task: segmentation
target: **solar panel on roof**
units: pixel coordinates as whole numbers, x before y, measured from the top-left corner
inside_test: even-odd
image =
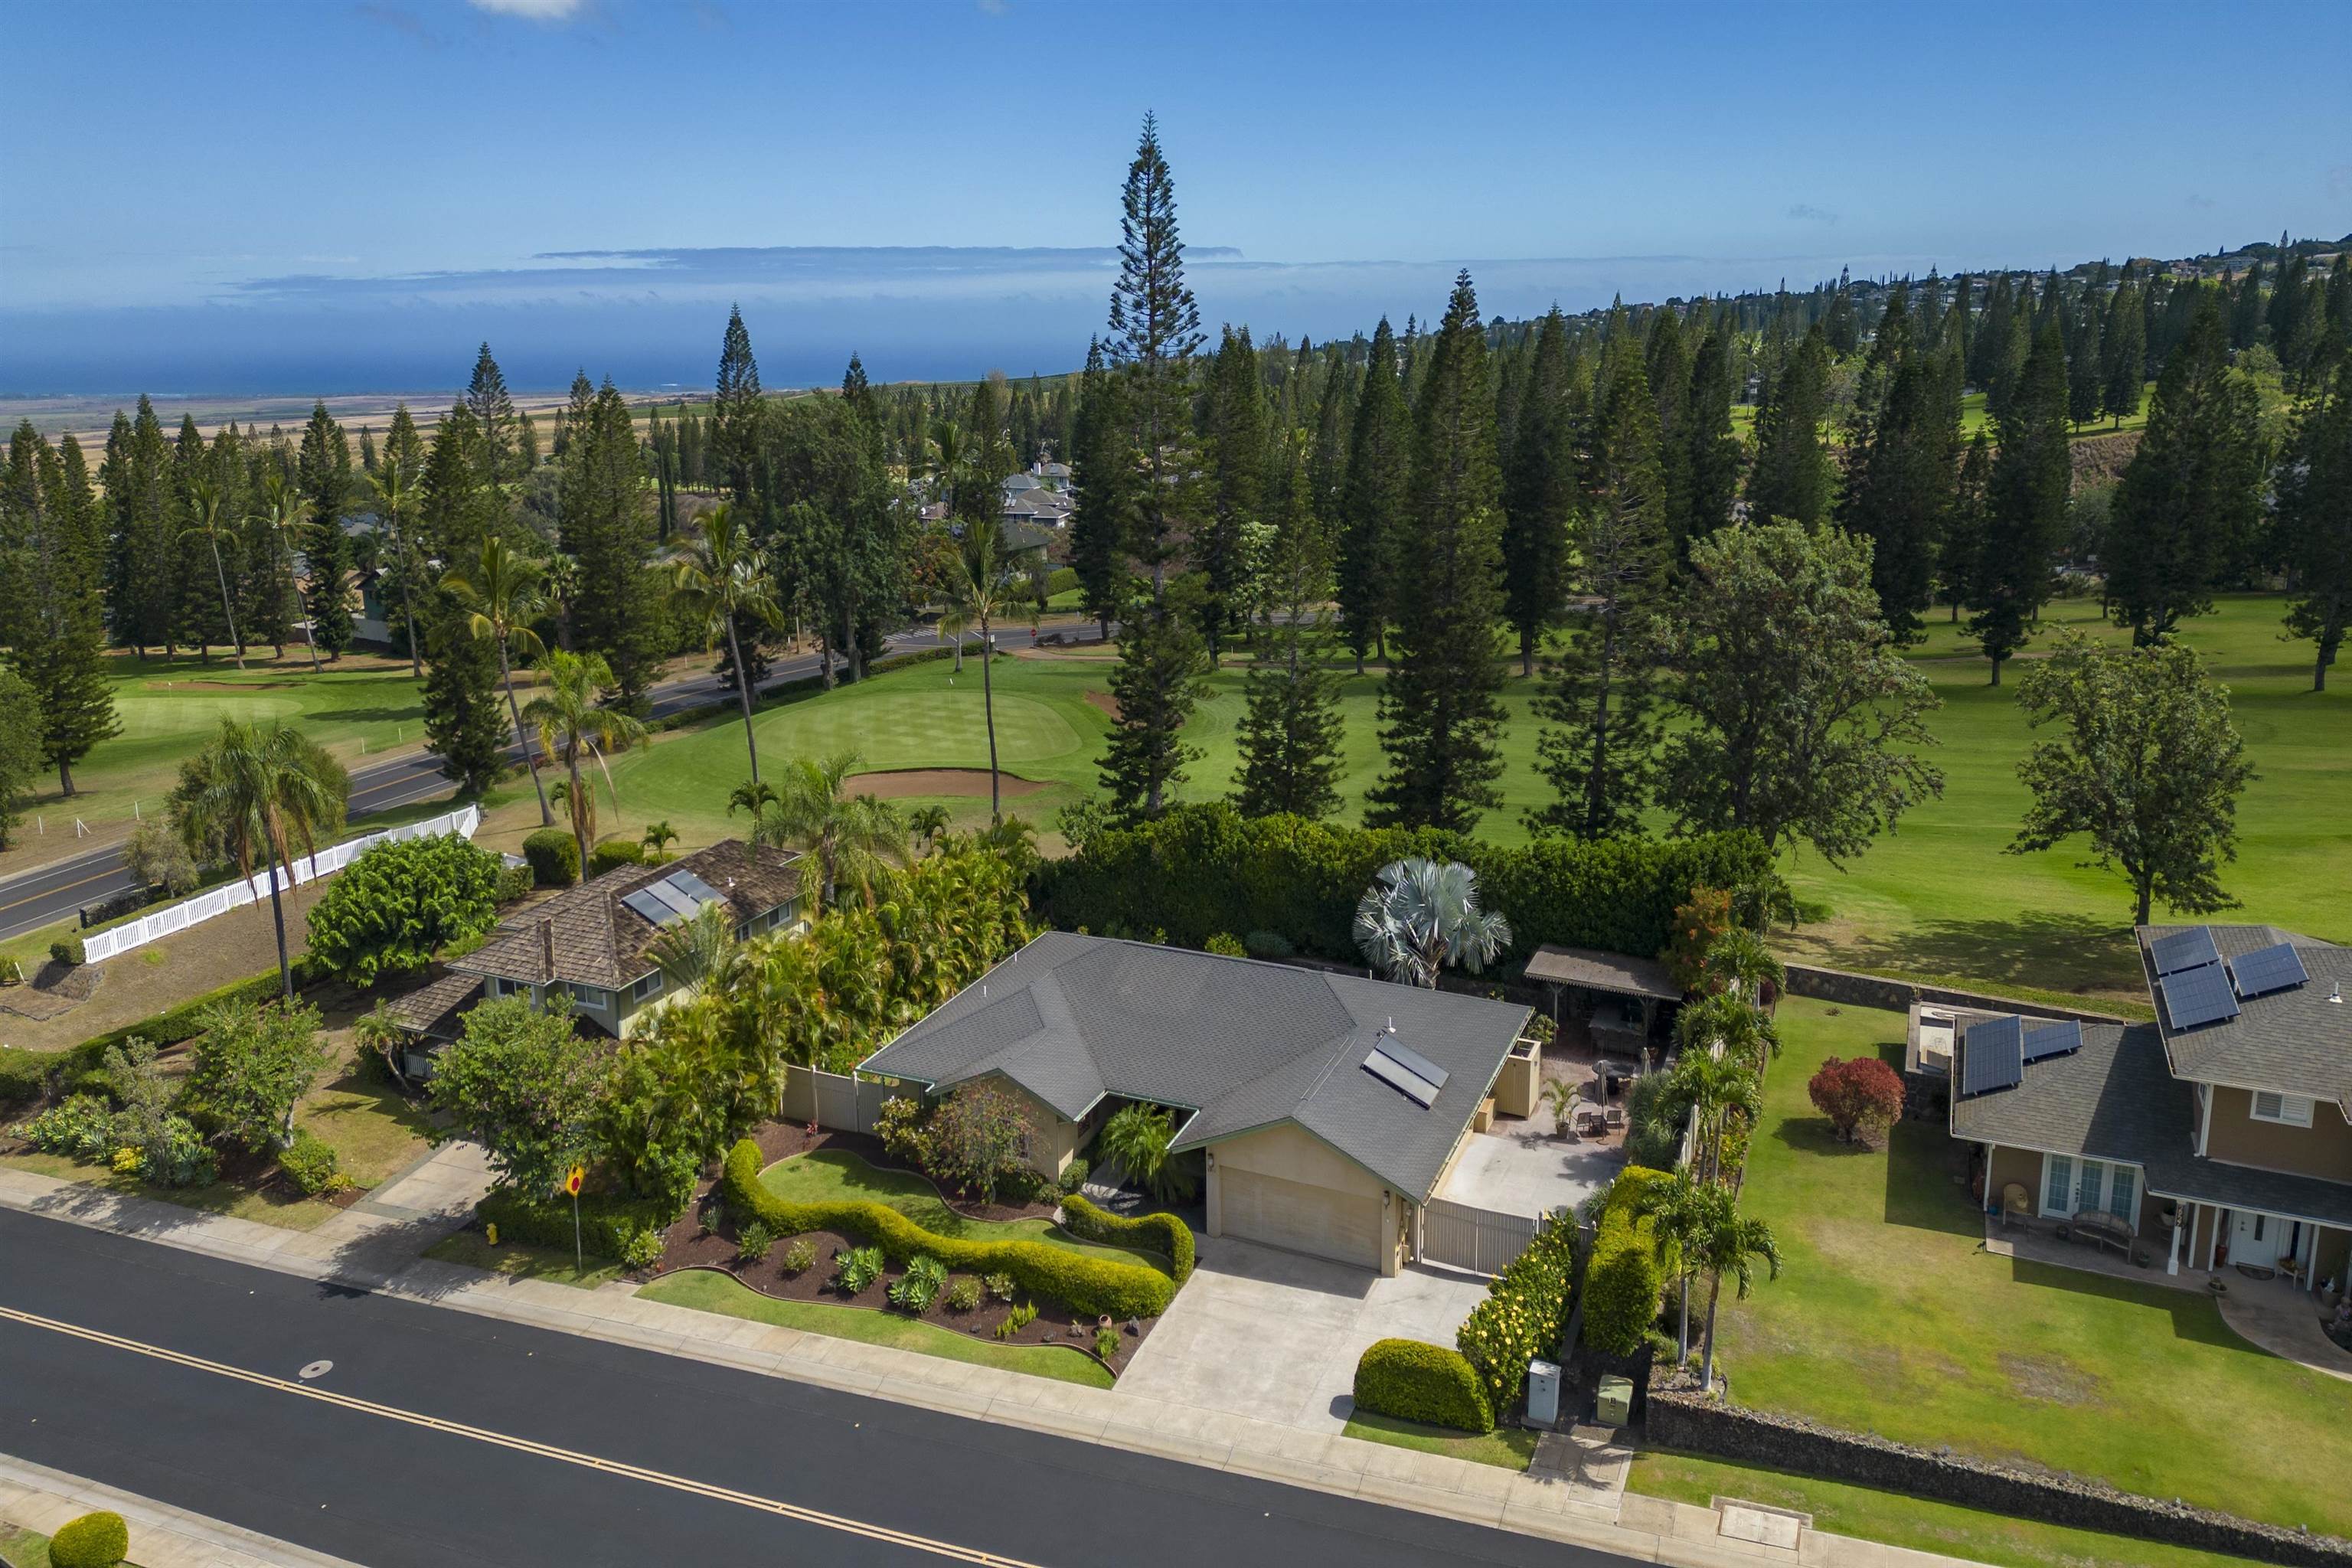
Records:
[[[1361,1064],[1366,1069],[1425,1109],[1433,1105],[1438,1089],[1379,1049],[1373,1049]]]
[[[1402,1045],[1391,1036],[1384,1035],[1374,1047],[1435,1088],[1442,1089],[1448,1079],[1448,1073],[1417,1052]]]
[[[698,903],[676,888],[667,878],[649,885],[641,890],[667,907],[680,919],[691,918],[698,912]]]
[[[721,894],[692,871],[681,869],[673,873],[666,879],[670,885],[683,892],[698,903],[719,901],[723,898]]]
[[[2021,1021],[2014,1016],[2000,1016],[1972,1024],[1963,1036],[1963,1079],[1960,1090],[1963,1098],[2015,1087],[2022,1081],[2022,1037]]]
[[[2186,1029],[2237,1016],[2240,1008],[2221,965],[2217,963],[2165,975],[2159,981],[2173,1029]]]
[[[2220,955],[2210,930],[2200,926],[2169,935],[2156,941],[2150,945],[2150,953],[2158,977],[2220,962]]]
[[[685,918],[683,914],[653,895],[650,889],[640,889],[623,896],[621,902],[649,922],[658,927],[676,922]]]
[[[2303,984],[2308,980],[2307,973],[2293,944],[2280,943],[2230,960],[2230,967],[2239,997],[2251,998]]]
[[[2037,1023],[2024,1029],[2021,1044],[2021,1059],[2028,1064],[2052,1057],[2071,1054],[2080,1048],[2083,1039],[2081,1023],[2072,1020]]]

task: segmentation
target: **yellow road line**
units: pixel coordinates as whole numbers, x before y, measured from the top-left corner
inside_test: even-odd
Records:
[[[103,879],[110,876],[121,874],[121,867],[118,867],[72,882],[64,883],[6,904],[0,904],[0,912],[95,881]]]
[[[354,1397],[302,1383],[278,1378],[9,1308],[0,1307],[0,1321],[13,1321],[173,1364],[345,1409],[705,1498],[985,1568],[1038,1568],[1022,1560],[971,1548],[694,1479]]]

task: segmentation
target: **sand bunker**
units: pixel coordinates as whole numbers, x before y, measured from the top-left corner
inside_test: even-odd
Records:
[[[985,798],[990,795],[990,773],[984,769],[918,769],[870,773],[851,776],[844,786],[852,795],[865,794],[886,799],[917,796],[963,796]],[[1051,785],[1002,772],[997,775],[1001,793],[1008,797],[1038,794]]]
[[[1120,718],[1121,710],[1118,700],[1114,696],[1107,692],[1089,690],[1084,694],[1086,701],[1116,721]]]

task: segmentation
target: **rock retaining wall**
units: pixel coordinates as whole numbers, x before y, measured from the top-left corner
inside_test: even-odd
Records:
[[[2352,1563],[2352,1542],[2244,1520],[2236,1516],[2117,1490],[2101,1482],[2058,1473],[2015,1468],[1954,1454],[1927,1451],[1878,1436],[1841,1431],[1803,1419],[1707,1401],[1696,1392],[1656,1387],[1648,1392],[1646,1433],[1649,1442],[1662,1447],[1765,1465],[1825,1479],[1870,1486],[2069,1527],[2131,1536],[2301,1568],[2345,1568]]]
[[[1793,963],[1786,966],[1787,993],[1851,1005],[1905,1012],[1916,1001],[2030,1016],[2076,1020],[2086,1023],[2125,1023],[2129,1021],[2114,1014],[2053,1005],[1864,973]]]

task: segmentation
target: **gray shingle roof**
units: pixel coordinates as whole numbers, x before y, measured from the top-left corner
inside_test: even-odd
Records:
[[[2161,1195],[2352,1226],[2352,1185],[2197,1157],[2195,1097],[2190,1084],[2172,1076],[2157,1026],[2084,1025],[2078,1052],[2030,1063],[2018,1088],[1951,1101],[1950,1131],[1961,1139],[2138,1164],[2149,1191]],[[1968,1049],[1965,1033],[1955,1047],[1955,1082]]]
[[[1108,1094],[1191,1109],[1175,1147],[1193,1148],[1280,1121],[1295,1121],[1415,1201],[1425,1200],[1530,1012],[1517,1005],[1181,949],[1049,931],[861,1064],[862,1070],[943,1087],[999,1072],[1073,1121]],[[1360,1068],[1377,1036],[1393,1020],[1398,1038],[1450,1075],[1426,1110]]]
[[[1612,952],[1546,944],[1540,947],[1525,966],[1525,977],[1531,981],[1571,985],[1607,993],[1674,1001],[1681,999],[1684,990],[1674,983],[1665,964],[1654,959]]]
[[[2208,927],[2225,962],[2281,942],[2294,946],[2309,977],[2301,986],[2241,1000],[2237,1016],[2186,1029],[2173,1027],[2149,950],[2154,942],[2193,927],[2146,925],[2137,931],[2138,950],[2167,1056],[2176,1075],[2183,1079],[2289,1093],[2334,1101],[2352,1116],[2352,1000],[2333,1003],[2328,997],[2340,985],[2352,994],[2352,950],[2265,925],[2215,925]]]

